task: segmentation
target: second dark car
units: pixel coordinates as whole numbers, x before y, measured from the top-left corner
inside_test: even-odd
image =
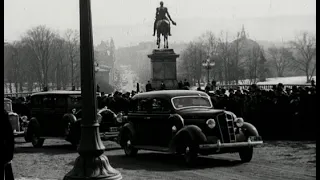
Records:
[[[27,142],[32,142],[34,147],[41,147],[43,144],[45,139],[52,138],[64,139],[70,142],[74,145],[78,145],[81,135],[82,102],[81,93],[80,91],[49,91],[36,93],[31,95],[31,101],[30,105],[31,117],[28,127],[25,133],[25,138]],[[121,124],[117,122],[117,116],[111,111],[107,109],[103,109],[98,111],[97,119],[100,125],[99,128],[102,137],[115,138],[118,134],[118,129]]]

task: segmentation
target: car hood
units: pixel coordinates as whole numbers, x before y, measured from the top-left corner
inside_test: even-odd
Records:
[[[11,116],[18,116],[18,114],[14,112],[8,112],[8,115]]]
[[[197,108],[187,108],[189,109],[184,109],[176,111],[179,113],[177,114],[179,114],[185,118],[198,118],[210,116],[215,115],[226,112],[225,110],[219,109],[213,109]]]

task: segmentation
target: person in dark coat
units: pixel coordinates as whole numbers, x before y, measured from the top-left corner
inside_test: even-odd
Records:
[[[209,92],[211,88],[210,84],[208,83],[205,88],[205,92],[208,93],[209,93]]]
[[[216,81],[214,80],[212,80],[211,85],[211,90],[215,91],[216,89]]]
[[[96,90],[98,92],[100,92],[100,87],[97,83]]]
[[[315,86],[315,81],[312,77],[311,84],[311,86]]]
[[[183,89],[183,84],[181,80],[178,82],[178,89],[181,89],[179,90]]]
[[[149,80],[146,86],[146,90],[147,92],[152,91],[152,86],[150,82]]]
[[[167,89],[166,88],[166,86],[162,80],[161,82],[160,89],[163,90]]]
[[[4,117],[2,121],[2,126],[1,132],[3,132],[4,137],[2,149],[3,157],[4,177],[5,180],[14,180],[14,179],[11,162],[13,158],[14,150],[14,136],[12,127],[10,122],[8,113],[4,109]]]
[[[190,86],[189,81],[188,83],[187,79],[184,79],[184,84],[183,85],[185,90],[187,87],[187,90]]]

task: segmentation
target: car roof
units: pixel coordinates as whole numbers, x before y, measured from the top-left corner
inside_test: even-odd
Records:
[[[133,98],[133,99],[146,98],[159,97],[166,98],[170,98],[170,99],[174,97],[181,96],[195,96],[193,95],[200,96],[208,96],[205,92],[190,90],[156,90],[158,91],[153,91],[140,93],[135,95]]]
[[[12,100],[8,98],[4,98],[4,102],[12,102]]]
[[[34,93],[30,96],[45,95],[53,95],[57,94],[62,95],[81,95],[81,91],[74,91],[58,90],[55,90],[51,91],[47,91]]]

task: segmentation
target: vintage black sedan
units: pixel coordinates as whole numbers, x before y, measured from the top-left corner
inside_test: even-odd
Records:
[[[31,102],[30,106],[31,110],[31,118],[25,134],[25,138],[27,142],[32,142],[34,147],[41,147],[43,144],[45,139],[64,139],[70,142],[75,146],[79,144],[81,133],[82,104],[81,91],[68,91],[58,90],[54,91],[39,92],[31,95]],[[118,123],[116,114],[106,108],[97,111],[97,120],[100,124],[99,129],[101,135],[105,140],[109,138],[116,138],[118,135],[118,130],[122,123]]]
[[[251,161],[253,154],[253,147],[262,144],[263,142],[256,128],[251,124],[238,117],[234,113],[224,110],[214,109],[209,96],[203,92],[188,90],[165,90],[161,91],[155,91],[137,94],[132,99],[129,112],[121,117],[124,124],[120,131],[118,141],[127,156],[135,156],[139,150],[150,150],[182,154],[187,164],[192,165],[198,155],[205,155],[221,153],[238,152],[242,161],[247,162]]]

